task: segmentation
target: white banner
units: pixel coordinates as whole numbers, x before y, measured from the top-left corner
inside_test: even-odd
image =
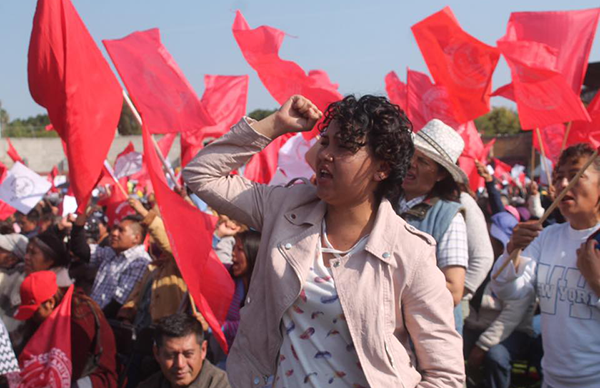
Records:
[[[118,158],[115,162],[114,169],[114,173],[117,179],[132,175],[138,172],[142,169],[143,163],[143,154],[134,151],[126,154]]]
[[[6,177],[0,186],[0,199],[19,211],[26,214],[41,200],[47,191],[51,188],[51,184],[46,177],[42,177],[19,162],[16,162],[6,175]]]

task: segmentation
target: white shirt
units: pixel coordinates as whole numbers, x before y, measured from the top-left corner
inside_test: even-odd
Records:
[[[274,388],[308,387],[320,388],[324,387],[339,388],[365,388],[369,386],[360,364],[336,290],[331,271],[324,264],[321,249],[319,249],[298,300],[285,313],[283,319],[283,342],[280,349],[277,371],[275,377]],[[365,237],[351,249],[349,254],[365,247],[367,241]]]
[[[544,356],[542,362],[545,382],[554,388],[591,388],[600,386],[600,310],[598,306],[598,296],[591,289],[578,269],[576,251],[600,225],[584,230],[575,230],[567,223],[547,226],[536,239],[522,252],[518,272],[510,263],[496,280],[492,280],[492,289],[502,299],[520,299],[536,292],[540,303]],[[493,273],[509,258],[505,252],[496,262]]]

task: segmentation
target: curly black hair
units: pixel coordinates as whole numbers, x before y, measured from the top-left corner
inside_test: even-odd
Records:
[[[319,127],[319,131],[323,133],[334,120],[339,127],[339,140],[342,145],[356,153],[361,147],[368,146],[377,159],[387,162],[390,168],[389,176],[379,184],[375,194],[378,199],[387,198],[396,207],[403,192],[402,184],[411,162],[414,152],[414,144],[412,138],[412,125],[403,110],[384,97],[366,95],[357,100],[354,95],[348,95],[343,99],[328,106],[324,113],[324,118]]]

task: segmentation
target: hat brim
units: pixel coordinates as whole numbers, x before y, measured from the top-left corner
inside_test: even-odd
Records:
[[[25,321],[31,318],[37,310],[39,307],[39,305],[21,305],[18,309],[14,316],[14,319],[18,320]]]
[[[425,141],[420,140],[418,136],[415,136],[414,143],[416,149],[427,156],[435,161],[443,167],[449,172],[453,179],[457,183],[463,183],[469,186],[469,180],[466,174],[459,166],[444,158],[438,154],[433,152],[429,149],[420,144]]]
[[[490,229],[490,235],[498,240],[502,243],[505,248],[510,239],[510,236],[506,233],[499,227],[496,224],[492,223]]]

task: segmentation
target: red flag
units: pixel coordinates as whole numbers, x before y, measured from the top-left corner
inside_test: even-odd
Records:
[[[411,28],[431,74],[436,83],[445,86],[454,110],[454,115],[460,123],[469,121],[487,113],[490,109],[489,97],[491,90],[492,75],[499,59],[499,53],[497,49],[474,38],[463,30],[449,7],[445,8],[416,24]]]
[[[460,125],[457,131],[461,136],[465,143],[465,147],[458,161],[459,165],[467,175],[469,177],[470,187],[473,191],[477,191],[479,188],[484,186],[484,182],[477,172],[475,164],[475,159],[484,164],[487,164],[487,159],[492,146],[494,145],[496,138],[484,145],[477,129],[472,121],[465,124]]]
[[[562,144],[565,133],[565,126],[562,124],[555,124],[546,127],[542,130],[539,131],[543,142],[544,152],[547,158],[551,160],[555,165],[562,151]],[[534,147],[542,154],[537,135],[534,131],[532,134]]]
[[[11,388],[71,387],[72,372],[71,349],[71,305],[74,285],[71,285],[65,294],[60,304],[38,328],[25,347],[19,357],[20,373],[9,377]]]
[[[579,143],[589,143],[595,148],[600,146],[600,93],[597,93],[587,108],[589,114],[592,120],[591,122],[576,121],[572,123],[566,145],[568,146]]]
[[[589,116],[579,98],[570,87],[562,74],[555,70],[556,66],[557,54],[555,49],[541,43],[520,41],[508,41],[504,38],[497,42],[498,46],[508,63],[511,70],[515,97],[519,113],[519,120],[523,129],[529,129],[545,127],[553,124],[562,123],[574,120],[581,120],[590,121]]]
[[[3,201],[0,200],[0,220],[4,221],[5,220],[16,212],[16,209],[7,204]],[[7,167],[2,163],[0,161],[0,185],[4,180],[8,171]]]
[[[173,143],[177,135],[174,133],[170,133],[165,135],[157,142],[157,143],[162,155],[166,158],[167,158]]]
[[[54,182],[55,177],[58,176],[59,172],[57,166],[53,166],[52,170],[51,171],[47,176],[47,180],[51,183],[52,187],[51,186],[50,192],[56,193],[57,191],[58,193],[58,189],[55,187]]]
[[[496,158],[493,158],[494,166],[495,166],[494,171],[494,177],[496,177],[500,182],[509,181],[507,182],[512,182],[512,178],[511,173],[512,167],[509,165]]]
[[[227,132],[231,126],[232,126],[244,116],[246,110],[248,87],[248,76],[233,76],[205,75],[205,90],[202,99],[203,103],[214,119],[217,124],[203,128],[200,130],[183,132],[181,135],[181,152],[182,166],[185,167],[201,148],[205,139],[213,138],[217,138]]]
[[[17,162],[24,164],[23,160],[14,147],[11,141],[10,142],[10,138],[6,138],[8,146],[7,153],[10,158],[16,163]]]
[[[191,205],[170,189],[162,171],[162,167],[157,155],[148,131],[144,125],[143,129],[145,162],[155,191],[156,198],[165,226],[177,265],[200,312],[212,329],[215,337],[223,349],[227,353],[227,342],[221,329],[232,300],[234,289],[234,283],[227,270],[219,260],[212,249],[212,236],[214,229],[211,218]]]
[[[514,93],[513,83],[510,83],[499,88],[492,93],[491,96],[500,96],[515,102],[516,100]]]
[[[342,99],[342,95],[337,90],[339,85],[331,83],[325,72],[321,71],[312,71],[307,75],[303,69],[294,62],[283,60],[279,57],[279,50],[285,35],[283,31],[266,26],[251,29],[238,9],[232,29],[235,38],[247,62],[257,73],[259,77],[271,95],[278,103],[282,104],[294,94],[300,94],[308,98],[322,111],[331,103]],[[314,131],[302,133],[307,138],[313,138],[318,132],[316,125]]]
[[[529,12],[519,12],[511,13],[505,38],[510,41],[529,41],[542,43],[556,50],[557,54],[556,66],[555,70],[563,75],[567,83],[576,95],[579,95],[586,71],[590,52],[600,15],[600,8],[571,11]]]
[[[385,78],[386,90],[390,101],[394,104],[398,105],[402,110],[407,111],[407,85],[400,80],[394,71],[389,72]]]
[[[407,69],[407,114],[413,125],[413,131],[418,132],[428,122],[432,119],[437,118],[453,128],[458,128],[459,123],[454,114],[454,110],[449,100],[445,87],[432,84],[429,78],[426,74]]]
[[[115,40],[102,40],[106,49],[132,98],[133,102],[144,118],[144,123],[152,133],[161,133],[180,132],[199,129],[205,125],[210,125],[214,123],[171,55],[161,43],[159,30],[155,28],[141,32],[135,32],[121,39]]]
[[[120,115],[123,100],[121,87],[70,1],[39,0],[34,18],[28,56],[28,76],[30,92],[35,101],[46,108],[53,126],[67,146],[67,155],[69,166],[70,183],[82,211],[87,205],[91,192],[99,178],[103,164],[115,134]]]

